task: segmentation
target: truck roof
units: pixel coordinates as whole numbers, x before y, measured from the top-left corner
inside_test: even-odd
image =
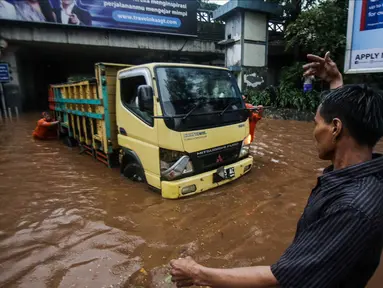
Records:
[[[153,63],[148,63],[139,65],[135,65],[131,67],[126,68],[119,71],[120,72],[126,71],[137,68],[146,68],[153,69],[157,66],[163,66],[182,67],[188,67],[193,68],[191,67],[198,68],[214,69],[223,70],[228,70],[227,68],[223,67],[206,65],[192,64],[181,63],[161,62],[151,62]]]

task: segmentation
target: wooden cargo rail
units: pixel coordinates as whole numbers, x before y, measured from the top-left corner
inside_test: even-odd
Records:
[[[95,78],[77,82],[50,85],[48,100],[49,102],[49,107],[56,119],[60,119],[60,129],[66,133],[70,141],[75,141],[83,148],[83,152],[90,155],[96,159],[110,167],[116,162],[118,153],[116,114],[116,79],[118,70],[129,67],[130,65],[106,63],[97,63],[95,66]]]

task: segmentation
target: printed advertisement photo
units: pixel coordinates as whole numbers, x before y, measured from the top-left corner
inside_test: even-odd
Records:
[[[193,36],[197,35],[197,1],[183,0],[2,0],[2,5],[0,5],[0,20],[8,20],[34,22],[53,23],[67,25],[75,25],[89,27],[94,27],[135,31]]]

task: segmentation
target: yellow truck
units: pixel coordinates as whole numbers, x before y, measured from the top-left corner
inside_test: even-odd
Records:
[[[130,179],[145,182],[160,192],[163,198],[174,199],[202,192],[235,180],[251,170],[254,161],[249,154],[251,138],[249,134],[248,112],[234,76],[225,68],[197,65],[166,63],[154,63],[136,66],[106,63],[96,63],[95,68],[95,77],[84,81],[51,85],[49,96],[49,105],[56,118],[60,120],[60,130],[66,137],[68,145],[78,144],[84,152],[111,167],[119,165],[121,174]]]

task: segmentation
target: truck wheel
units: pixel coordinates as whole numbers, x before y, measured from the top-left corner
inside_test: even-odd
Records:
[[[145,177],[144,172],[142,168],[139,164],[135,163],[128,163],[125,167],[123,173],[124,177],[136,182],[145,182]]]

